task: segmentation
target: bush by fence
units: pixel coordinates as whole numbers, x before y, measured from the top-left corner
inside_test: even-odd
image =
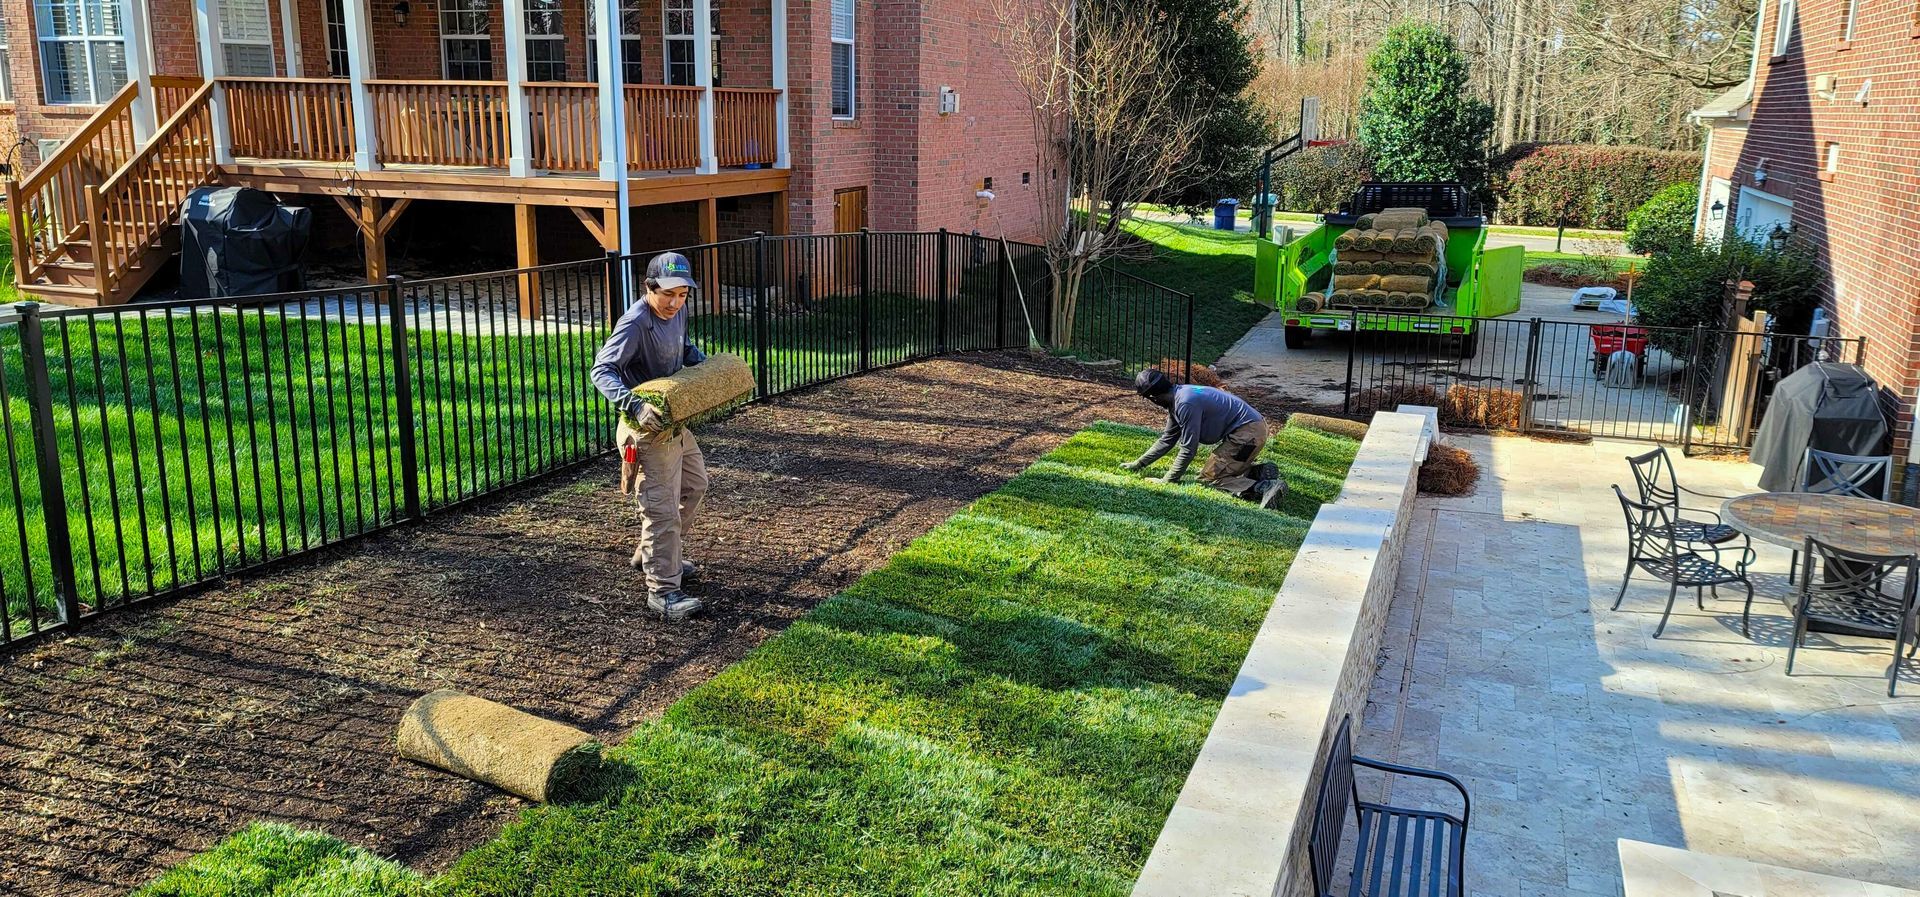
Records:
[[[600,455],[611,447],[612,416],[588,377],[594,354],[636,290],[648,255],[456,277],[246,298],[149,303],[100,309],[49,309],[25,303],[0,319],[0,410],[9,474],[0,481],[0,646],[62,628],[92,615],[366,534]],[[757,238],[688,248],[701,288],[689,306],[692,332],[707,350],[739,354],[753,366],[760,398],[889,365],[950,352],[1052,343],[1041,248],[942,232]],[[1190,297],[1104,269],[1091,278],[1070,352],[1137,368],[1190,351]]]
[[[1491,181],[1498,222],[1552,227],[1564,221],[1570,227],[1625,228],[1629,214],[1668,184],[1697,182],[1701,158],[1699,153],[1661,150],[1637,147],[1567,144],[1519,144],[1494,156]]]
[[[1292,211],[1329,212],[1351,199],[1359,185],[1372,179],[1372,172],[1363,149],[1356,142],[1305,149],[1275,163],[1272,176],[1273,191],[1278,195],[1279,208]]]

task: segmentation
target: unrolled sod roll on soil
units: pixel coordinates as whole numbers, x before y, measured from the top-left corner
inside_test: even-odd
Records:
[[[529,800],[545,802],[597,768],[601,746],[583,731],[497,703],[448,689],[433,691],[416,700],[401,717],[395,743],[401,756],[494,786]]]
[[[1368,425],[1360,422],[1301,412],[1289,415],[1286,426],[1291,427],[1298,426],[1317,430],[1358,440],[1364,438],[1368,431]]]

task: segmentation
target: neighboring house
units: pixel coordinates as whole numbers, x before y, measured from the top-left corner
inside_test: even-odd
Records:
[[[1867,338],[1864,367],[1882,385],[1884,405],[1896,422],[1895,454],[1920,456],[1913,442],[1914,399],[1920,387],[1920,0],[1762,0],[1750,81],[1695,112],[1709,137],[1700,195],[1699,231],[1707,237],[1736,233],[1755,240],[1786,239],[1813,248],[1830,277],[1821,297],[1835,336]]]
[[[451,221],[512,236],[511,250],[522,263],[775,233],[953,229],[1021,239],[1039,235],[1042,201],[1062,202],[1062,171],[1037,171],[1029,115],[998,39],[994,4],[907,0],[626,0],[596,13],[586,0],[2,0],[12,117],[17,123],[14,212],[19,278],[28,291],[78,303],[125,301],[166,258],[172,213],[195,180],[260,187],[305,204],[363,242],[369,278],[383,274],[386,237],[397,219],[457,201]]]

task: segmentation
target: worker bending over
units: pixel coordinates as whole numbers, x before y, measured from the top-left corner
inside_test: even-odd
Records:
[[[704,602],[682,590],[685,580],[695,574],[696,566],[683,558],[683,540],[699,511],[708,483],[703,454],[688,427],[666,427],[658,409],[632,394],[635,385],[671,375],[706,358],[688,336],[687,298],[694,285],[689,260],[675,252],[655,256],[646,267],[644,300],[627,309],[596,356],[591,375],[596,387],[622,413],[616,440],[625,460],[639,465],[639,480],[636,487],[642,523],[640,540],[630,563],[645,573],[649,608],[670,620],[679,620],[702,609]]]
[[[1135,378],[1135,392],[1168,411],[1167,425],[1157,441],[1138,459],[1121,466],[1134,472],[1147,467],[1178,445],[1179,451],[1162,481],[1179,483],[1201,444],[1218,445],[1200,474],[1199,482],[1270,509],[1288,490],[1275,464],[1255,461],[1268,438],[1266,419],[1245,401],[1223,389],[1194,385],[1176,385],[1164,372],[1148,368]]]

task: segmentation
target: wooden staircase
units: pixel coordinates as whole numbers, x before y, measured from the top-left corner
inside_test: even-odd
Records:
[[[127,302],[178,250],[178,214],[190,191],[218,180],[212,133],[211,84],[168,84],[156,90],[158,105],[172,110],[145,146],[135,147],[130,109],[139,85],[131,83],[23,182],[7,181],[16,282],[23,293],[68,305],[107,305]]]

